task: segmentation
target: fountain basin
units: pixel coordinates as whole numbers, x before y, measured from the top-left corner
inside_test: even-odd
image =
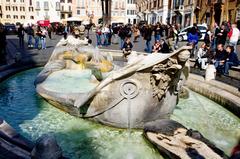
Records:
[[[75,116],[91,119],[104,124],[122,128],[132,127],[133,128],[142,128],[144,123],[158,119],[169,118],[173,111],[177,103],[178,93],[183,82],[188,77],[188,70],[186,64],[189,57],[189,47],[183,47],[173,53],[165,54],[145,54],[137,53],[126,61],[123,56],[118,56],[122,53],[110,52],[102,52],[87,47],[83,50],[79,50],[79,46],[73,46],[63,46],[57,45],[49,61],[36,79],[35,83],[37,92],[48,101],[55,106]],[[87,72],[89,73],[87,79],[85,73]]]
[[[51,132],[56,136],[58,142],[62,148],[64,156],[72,159],[91,158],[107,159],[118,158],[127,158],[128,155],[140,159],[161,159],[159,152],[151,146],[142,137],[142,131],[131,130],[131,138],[128,138],[129,132],[123,129],[117,129],[101,125],[78,118],[72,116],[54,107],[37,95],[33,83],[36,76],[42,69],[38,68],[19,73],[0,84],[0,91],[1,95],[0,102],[0,115],[22,135],[33,140],[37,139],[43,134]],[[202,133],[206,138],[211,140],[218,147],[222,149],[225,153],[229,155],[231,150],[238,140],[236,131],[240,129],[240,122],[239,118],[216,103],[190,90],[188,99],[180,99],[179,102],[170,118],[182,124],[189,129],[192,128]]]

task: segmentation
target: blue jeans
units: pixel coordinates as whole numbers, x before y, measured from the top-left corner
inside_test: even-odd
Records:
[[[101,35],[97,34],[96,33],[97,42],[97,46],[102,45],[101,39]]]
[[[155,43],[157,40],[160,41],[161,37],[160,35],[155,35]]]
[[[35,49],[38,49],[39,45],[39,37],[37,35],[35,38],[34,36],[35,42],[35,47],[34,45]]]
[[[151,40],[146,40],[146,47],[145,51],[149,53],[151,53]]]
[[[32,40],[33,36],[32,35],[28,35],[28,46],[32,46]]]
[[[120,48],[122,51],[124,43],[124,39],[120,38]]]
[[[235,64],[232,62],[226,61],[224,65],[224,74],[227,75],[229,74],[229,69]]]
[[[107,46],[109,42],[108,43],[109,35],[105,33],[104,35],[103,33],[104,40],[104,44],[102,45]]]
[[[237,55],[237,42],[230,42],[229,44],[234,47],[234,51]]]
[[[46,38],[41,38],[42,49],[46,49]]]

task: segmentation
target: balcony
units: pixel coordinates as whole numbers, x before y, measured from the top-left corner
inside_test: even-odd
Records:
[[[72,13],[72,10],[68,10],[63,8],[59,11],[62,13]]]
[[[35,9],[36,10],[40,10],[40,6],[36,6]]]

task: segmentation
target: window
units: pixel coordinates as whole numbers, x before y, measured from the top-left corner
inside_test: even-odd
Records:
[[[10,11],[11,10],[10,6],[7,6],[5,7],[6,11]]]
[[[18,11],[18,7],[15,7],[15,10]]]
[[[71,11],[71,6],[69,6],[69,11]]]
[[[64,6],[61,6],[61,10],[64,11]]]
[[[72,0],[68,0],[68,3],[72,3]]]
[[[32,0],[29,0],[29,5],[32,6]]]
[[[49,10],[49,8],[48,1],[45,1],[44,4],[44,10]]]
[[[61,19],[65,19],[65,14],[61,14]]]
[[[25,7],[20,7],[20,11],[25,11]]]
[[[20,0],[21,3],[24,3],[24,0]]]
[[[40,2],[38,0],[36,3],[36,9],[39,10],[40,8]]]
[[[16,2],[16,0],[13,0],[13,2]]]
[[[33,11],[33,7],[29,7],[29,12]]]
[[[68,17],[72,17],[72,14],[68,14]]]
[[[12,10],[15,11],[15,7],[13,5]]]
[[[11,16],[10,15],[6,15],[6,18],[11,18]]]
[[[10,2],[10,0],[6,0],[6,2]]]
[[[59,11],[60,9],[60,2],[56,2],[56,10]]]
[[[25,19],[25,16],[21,15],[23,16],[20,16],[20,19]]]
[[[80,15],[80,10],[77,10],[77,14]]]
[[[34,16],[30,16],[30,19],[34,19]]]
[[[65,0],[60,0],[60,3],[65,3]]]
[[[157,1],[154,1],[154,5],[153,3],[154,6],[152,7],[156,8],[157,6]]]
[[[18,19],[18,16],[16,15],[13,16],[14,19]]]

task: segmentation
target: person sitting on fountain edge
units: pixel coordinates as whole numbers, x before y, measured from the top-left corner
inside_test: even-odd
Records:
[[[123,53],[125,58],[129,55],[131,54],[133,46],[131,42],[129,37],[127,37],[126,40],[123,45]]]

